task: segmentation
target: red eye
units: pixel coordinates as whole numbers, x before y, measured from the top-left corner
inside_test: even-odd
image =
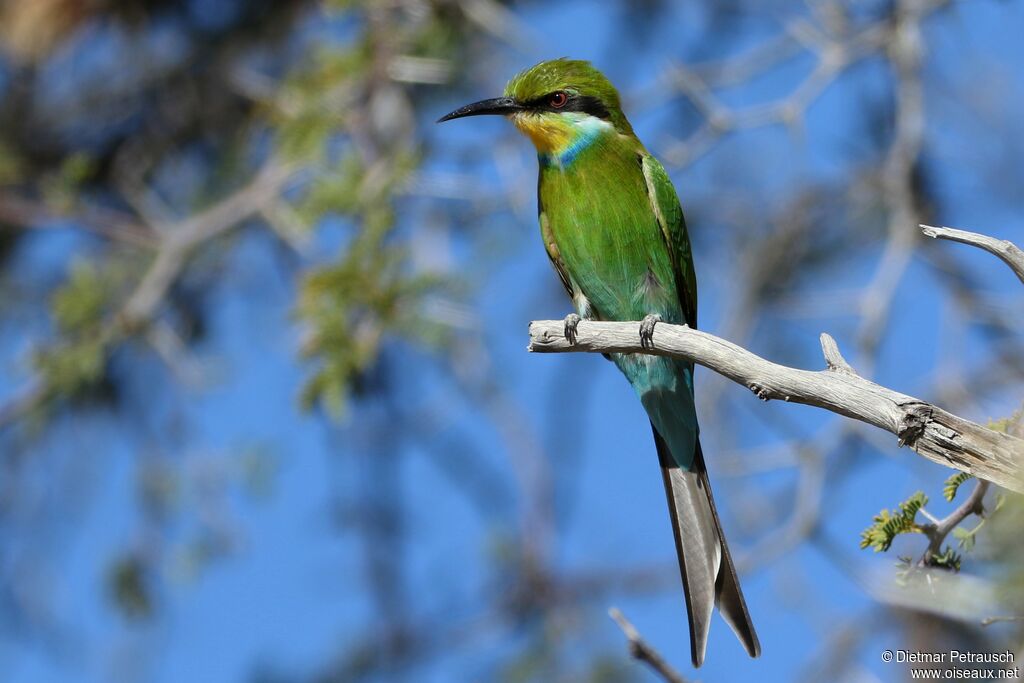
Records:
[[[551,107],[556,108],[564,107],[568,100],[567,93],[559,91],[552,94],[549,99],[549,103]]]

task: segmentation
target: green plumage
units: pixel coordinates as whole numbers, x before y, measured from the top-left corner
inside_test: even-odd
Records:
[[[503,97],[480,101],[455,110],[440,120],[485,114],[505,114],[537,147],[540,169],[538,188],[540,228],[544,246],[580,318],[637,321],[656,314],[663,322],[696,326],[697,290],[689,240],[677,194],[662,165],[645,150],[621,109],[619,95],[610,82],[587,62],[563,59],[540,63],[511,79]],[[698,667],[703,662],[713,608],[716,604],[751,656],[759,655],[760,646],[746,607],[713,500],[701,447],[694,400],[693,365],[680,360],[645,354],[615,354],[611,357],[638,395],[652,423],[688,610],[692,662]]]
[[[683,216],[673,188],[663,168],[633,136],[610,131],[598,137],[565,166],[551,160],[541,165],[539,187],[540,220],[547,250],[581,316],[602,320],[639,320],[650,314],[660,315],[664,322],[695,326],[696,304],[694,271]],[[692,365],[664,357],[616,354],[612,358],[641,398],[657,431],[665,438],[676,464],[688,470],[692,466],[698,429],[693,399]]]

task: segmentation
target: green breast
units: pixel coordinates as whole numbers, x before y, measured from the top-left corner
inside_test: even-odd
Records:
[[[641,149],[637,140],[615,134],[593,143],[565,167],[542,160],[539,187],[541,210],[546,216],[550,231],[570,280],[588,298],[596,318],[610,320],[638,320],[650,313],[658,313],[668,322],[684,322],[677,296],[672,261],[652,206],[638,153]]]

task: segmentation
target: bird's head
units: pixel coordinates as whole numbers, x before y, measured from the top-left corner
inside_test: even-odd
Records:
[[[502,97],[484,100],[462,107],[441,118],[439,122],[474,115],[507,115],[518,129],[528,136],[541,154],[560,153],[581,138],[602,131],[633,135],[632,128],[622,112],[618,92],[607,78],[587,61],[563,58],[540,63],[520,73],[510,80]]]

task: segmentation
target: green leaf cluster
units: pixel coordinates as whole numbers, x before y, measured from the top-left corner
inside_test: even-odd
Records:
[[[934,554],[927,558],[927,566],[934,567],[959,572],[961,568],[962,555],[954,551],[951,546],[945,546],[940,553]]]
[[[33,363],[51,398],[73,398],[78,397],[97,387],[104,379],[110,345],[113,341],[114,328],[112,318],[122,290],[132,270],[113,258],[101,264],[82,260],[72,264],[68,278],[51,296],[50,311],[58,341],[35,350]]]
[[[443,289],[448,282],[439,275],[415,272],[409,263],[407,246],[395,236],[395,198],[410,171],[415,168],[416,158],[408,153],[383,158],[373,165],[364,165],[356,154],[348,154],[337,173],[329,174],[312,186],[299,210],[311,217],[333,213],[348,217],[354,225],[336,261],[311,271],[301,284],[297,312],[310,331],[301,353],[316,363],[315,373],[304,389],[301,400],[306,409],[319,404],[337,417],[344,413],[347,394],[378,358],[387,335],[395,334],[426,341],[436,328],[417,313],[424,297]]]
[[[878,515],[874,516],[872,525],[862,532],[860,547],[864,549],[869,547],[874,548],[875,552],[887,551],[891,545],[896,536],[905,533],[921,533],[921,528],[916,522],[916,513],[927,504],[928,498],[923,492],[918,491],[905,501],[899,503],[898,508],[891,511],[883,508]]]
[[[996,420],[988,420],[987,428],[1003,433],[1008,433],[1020,423],[1024,418],[1024,406],[1016,411],[1009,417]]]
[[[412,106],[414,87],[382,73],[381,44],[402,57],[451,60],[464,41],[466,24],[461,14],[455,18],[440,2],[421,14],[389,21],[387,36],[378,31],[372,2],[335,2],[333,8],[347,13],[365,28],[348,46],[314,50],[305,66],[290,77],[271,107],[278,149],[285,155],[316,167],[318,172],[298,196],[289,197],[295,216],[307,226],[320,226],[329,218],[343,218],[343,243],[335,260],[308,271],[300,286],[295,313],[308,331],[300,353],[313,364],[313,372],[300,397],[304,408],[322,407],[337,418],[345,413],[347,400],[377,364],[389,339],[414,340],[419,347],[434,348],[448,340],[450,331],[423,311],[430,299],[452,289],[453,280],[417,268],[410,259],[412,238],[398,227],[412,222],[403,214],[403,191],[422,160],[415,132],[415,112]]]
[[[298,313],[308,324],[309,335],[302,349],[303,357],[316,361],[316,371],[303,390],[302,403],[307,409],[319,404],[336,416],[343,415],[348,392],[378,359],[387,333],[396,333],[424,339],[417,327],[419,320],[415,309],[422,296],[443,286],[445,281],[438,276],[409,274],[402,250],[390,248],[373,249],[375,231],[367,229],[360,235],[358,247],[346,250],[335,264],[314,271],[304,280],[300,291]]]
[[[138,554],[129,552],[115,559],[107,569],[106,584],[107,591],[112,602],[125,617],[132,619],[144,619],[152,615],[155,607],[155,600],[153,580],[150,569]]]
[[[83,152],[76,152],[64,158],[56,169],[42,178],[40,184],[40,190],[47,204],[58,211],[71,212],[78,202],[83,185],[93,177],[96,171],[96,162],[91,156]]]
[[[973,478],[973,475],[965,472],[959,472],[947,478],[944,484],[943,491],[943,495],[946,501],[953,501],[961,485],[968,480]]]
[[[0,139],[0,186],[18,182],[21,178],[23,171],[23,165],[16,152]]]

